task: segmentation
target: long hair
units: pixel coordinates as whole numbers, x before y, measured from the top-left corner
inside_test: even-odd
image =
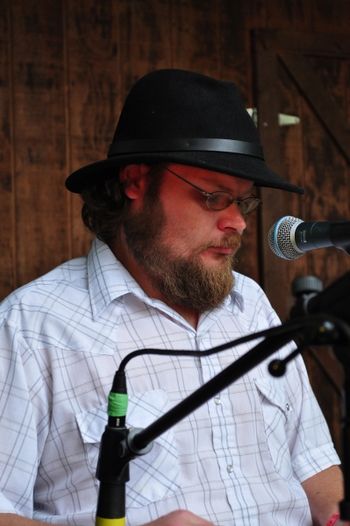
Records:
[[[83,222],[88,229],[95,234],[97,238],[103,241],[107,244],[111,244],[116,238],[119,230],[121,226],[127,219],[129,211],[129,200],[124,191],[123,184],[120,183],[118,173],[114,178],[104,179],[94,185],[84,189],[81,193],[83,204],[81,213]],[[147,190],[147,194],[157,198],[164,170],[166,165],[164,163],[151,166],[149,174],[149,184]]]

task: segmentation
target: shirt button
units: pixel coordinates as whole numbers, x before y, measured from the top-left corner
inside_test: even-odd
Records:
[[[286,411],[290,411],[291,408],[290,407],[289,403],[286,403],[285,407],[286,409]]]
[[[221,400],[220,396],[216,396],[215,398],[214,396],[214,401],[216,405],[220,405],[222,403]]]
[[[233,465],[232,464],[228,464],[230,465],[227,465],[227,471],[228,473],[232,473],[234,468],[233,469]]]

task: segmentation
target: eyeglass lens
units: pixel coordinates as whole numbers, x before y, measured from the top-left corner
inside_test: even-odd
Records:
[[[256,209],[260,202],[259,198],[252,196],[242,199],[233,199],[231,195],[225,192],[214,192],[209,195],[207,195],[206,202],[208,208],[215,210],[221,210],[226,208],[232,204],[235,203],[238,207],[241,213],[245,215],[251,212]]]

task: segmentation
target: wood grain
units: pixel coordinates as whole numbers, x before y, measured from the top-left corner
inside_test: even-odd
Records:
[[[270,147],[271,162],[276,164],[283,158],[285,177],[305,188],[305,196],[302,200],[294,197],[282,204],[287,213],[308,220],[333,220],[349,218],[349,166],[346,139],[350,122],[343,116],[348,114],[349,99],[344,94],[345,81],[350,73],[349,59],[340,54],[336,62],[327,53],[325,57],[308,48],[308,41],[303,42],[299,35],[289,34],[288,43],[284,36],[280,42],[277,34],[259,32],[257,55],[258,60],[257,83],[259,99],[259,115],[269,126],[261,125],[262,137]],[[263,253],[265,286],[273,305],[277,305],[279,313],[286,316],[293,301],[288,287],[297,275],[315,275],[323,280],[325,287],[349,268],[349,256],[340,250],[329,248],[312,251],[298,260],[279,264],[279,272],[274,276],[270,269],[278,270],[269,252]],[[330,426],[338,451],[342,454],[339,393],[342,383],[341,367],[333,355],[321,350],[317,355],[310,352],[305,356],[311,382]],[[293,128],[269,129],[271,119],[278,111],[297,115],[301,121]],[[275,93],[272,99],[271,91],[265,90],[267,76],[274,79]],[[263,226],[271,210],[277,211],[274,203],[262,222]],[[289,45],[293,50],[292,59],[289,53]],[[295,52],[297,38],[299,55]],[[337,44],[332,36],[332,43]],[[283,302],[278,301],[283,297]]]
[[[114,8],[115,2],[106,0],[97,3],[93,1],[66,1],[64,18],[66,47],[66,77],[68,86],[67,101],[69,125],[68,133],[69,153],[69,163],[67,173],[93,162],[106,158],[107,152],[114,130],[117,113],[117,104],[119,92],[118,77],[117,14]],[[84,227],[81,220],[81,201],[79,196],[70,196],[71,224],[66,226],[70,229],[71,249],[71,256],[78,256],[86,253],[90,245],[91,235]]]
[[[0,244],[0,300],[12,291],[16,283],[15,242],[14,227],[14,192],[13,169],[14,148],[15,148],[13,132],[12,112],[13,108],[12,91],[12,77],[11,64],[12,56],[11,51],[12,39],[10,6],[7,1],[0,12],[0,127],[0,140],[1,144],[0,155],[0,223],[1,227]]]
[[[28,281],[58,264],[68,256],[66,232],[67,210],[67,200],[62,190],[65,168],[65,126],[62,41],[61,8],[57,1],[16,1],[11,4],[11,16],[13,31],[13,51],[12,68],[13,74],[12,95],[14,103],[13,124],[16,151],[14,161],[14,193],[16,226],[15,231],[17,285]]]

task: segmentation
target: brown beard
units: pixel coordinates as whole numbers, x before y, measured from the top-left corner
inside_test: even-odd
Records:
[[[199,313],[207,311],[219,306],[230,292],[234,283],[232,271],[235,256],[224,256],[222,264],[214,269],[208,268],[202,263],[199,254],[214,244],[210,243],[199,248],[195,255],[187,258],[176,256],[172,254],[171,246],[166,245],[161,238],[166,222],[163,207],[156,196],[146,196],[143,211],[128,217],[124,224],[125,237],[129,248],[136,260],[142,267],[154,286],[160,291],[166,301],[172,304],[192,309]],[[241,237],[237,234],[232,234],[220,242],[220,246],[231,247],[238,250]]]

